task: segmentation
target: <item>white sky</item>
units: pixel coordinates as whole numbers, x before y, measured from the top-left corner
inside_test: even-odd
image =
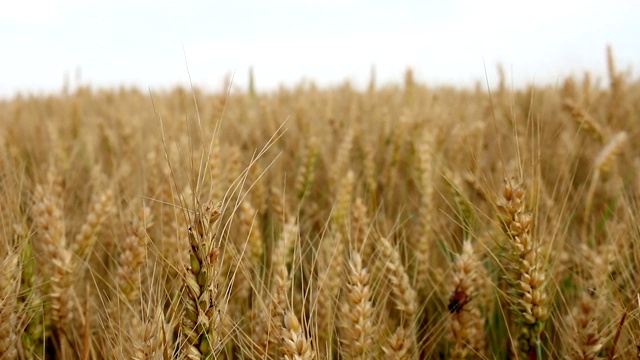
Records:
[[[306,77],[322,85],[338,83],[348,78],[358,85],[367,84],[372,66],[376,66],[377,82],[401,81],[406,66],[412,67],[419,80],[434,84],[470,85],[485,77],[483,58],[490,80],[496,80],[496,63],[502,62],[516,86],[528,83],[553,83],[560,77],[589,70],[605,74],[605,44],[612,44],[620,68],[632,68],[635,78],[640,66],[640,0],[586,1],[541,0],[535,1],[469,0],[441,1],[287,0],[197,1],[135,0],[95,1],[61,0],[56,1],[4,0],[0,4],[0,97],[10,96],[17,91],[41,92],[60,90],[66,75],[75,86],[79,68],[81,83],[99,86],[136,85],[143,88],[164,89],[176,84],[188,84],[187,63],[195,85],[215,90],[221,89],[224,76],[235,71],[234,85],[239,89],[246,88],[249,67],[253,66],[258,89],[272,89],[283,83],[291,86]]]

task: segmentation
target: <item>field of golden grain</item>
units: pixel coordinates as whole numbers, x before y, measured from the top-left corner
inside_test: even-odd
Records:
[[[511,90],[503,77],[495,89],[480,85],[474,89],[434,88],[415,82],[409,70],[403,84],[359,91],[347,85],[319,89],[310,83],[263,94],[255,91],[209,94],[193,89],[146,93],[134,89],[94,90],[86,87],[49,96],[20,96],[0,102],[0,359],[558,359],[635,358],[640,348],[640,235],[639,230],[640,154],[640,80],[616,69],[610,51],[608,78],[598,79],[588,75],[561,80],[557,86]]]

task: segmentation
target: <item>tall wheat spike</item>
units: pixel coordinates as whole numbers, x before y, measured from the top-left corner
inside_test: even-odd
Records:
[[[399,327],[403,327],[402,331],[397,329],[395,334],[392,338],[395,342],[402,341],[402,349],[409,348],[411,356],[417,353],[416,346],[416,321],[418,306],[417,293],[411,284],[408,275],[402,262],[398,251],[387,238],[381,237],[379,240],[381,258],[384,262],[384,266],[394,305],[401,315]],[[404,359],[404,355],[399,357]]]
[[[435,177],[435,161],[433,157],[433,135],[427,134],[424,139],[418,146],[418,161],[420,182],[419,183],[421,192],[420,203],[418,213],[418,225],[417,240],[414,245],[416,254],[414,284],[418,292],[424,292],[428,287],[428,280],[429,270],[431,263],[429,260],[432,246],[434,242],[434,224],[436,210],[434,204],[434,199],[435,187],[434,183]]]
[[[74,286],[74,265],[72,261],[73,252],[68,248],[66,236],[65,222],[61,197],[62,189],[59,179],[52,170],[47,176],[47,182],[43,184],[38,184],[34,192],[32,210],[34,221],[38,228],[42,242],[41,247],[46,260],[44,267],[49,270],[50,282],[49,295],[51,299],[52,321],[62,337],[66,337],[73,323],[76,294]],[[65,352],[63,344],[61,351]],[[65,339],[60,340],[65,343]]]
[[[343,273],[344,255],[344,246],[340,231],[334,234],[327,233],[321,241],[317,262],[318,273],[317,286],[316,316],[319,342],[322,346],[316,347],[321,351],[325,348],[322,344],[328,343],[330,347],[332,338],[336,314],[336,307],[342,281],[341,277]]]
[[[543,257],[540,253],[541,249],[540,240],[536,241],[531,235],[533,224],[533,215],[525,210],[525,188],[521,185],[512,185],[510,180],[505,179],[505,185],[501,201],[498,205],[500,221],[508,241],[508,254],[506,259],[514,264],[514,271],[508,275],[508,280],[511,285],[514,296],[512,309],[517,315],[517,350],[522,358],[527,358],[534,350],[540,357],[542,348],[541,337],[550,314],[548,300],[548,281]]]
[[[340,338],[343,343],[344,349],[344,353],[347,359],[360,360],[368,359],[375,357],[374,340],[375,329],[374,312],[369,284],[369,275],[366,268],[363,265],[360,255],[352,250],[348,264],[348,275],[346,294],[346,298],[342,305],[340,321]]]
[[[212,359],[221,342],[219,335],[222,317],[216,281],[219,266],[218,262],[219,250],[216,243],[217,233],[221,212],[221,205],[208,203],[196,212],[196,214],[188,231],[190,248],[190,263],[184,271],[182,298],[184,309],[182,317],[181,331],[184,343],[183,348],[184,355],[190,360],[203,359]]]
[[[480,289],[483,285],[481,263],[474,251],[471,241],[467,239],[463,244],[462,252],[457,255],[453,268],[452,278],[449,287],[449,328],[448,339],[452,347],[450,355],[451,359],[471,359],[481,355],[484,351],[486,345],[484,319],[480,311],[479,304]]]

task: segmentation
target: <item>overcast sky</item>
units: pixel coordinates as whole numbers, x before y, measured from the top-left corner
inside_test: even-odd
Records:
[[[305,78],[326,86],[350,79],[357,85],[366,84],[374,65],[379,83],[401,81],[405,68],[412,67],[419,80],[434,84],[471,85],[485,76],[483,60],[490,80],[496,80],[496,63],[502,62],[515,85],[555,82],[560,77],[589,70],[605,74],[605,44],[612,44],[620,68],[632,68],[636,78],[640,64],[640,0],[586,1],[539,0],[535,1],[463,0],[447,1],[281,0],[259,1],[165,1],[121,0],[100,2],[71,0],[49,1],[3,1],[0,6],[0,96],[6,97],[18,91],[38,92],[60,90],[66,75],[74,86],[79,77],[82,83],[98,86],[136,85],[143,88],[164,89],[176,84],[188,84],[187,64],[194,84],[213,90],[221,89],[225,75],[235,72],[234,83],[238,89],[247,88],[248,68],[253,66],[257,87],[266,90],[276,88],[279,84],[292,85]]]

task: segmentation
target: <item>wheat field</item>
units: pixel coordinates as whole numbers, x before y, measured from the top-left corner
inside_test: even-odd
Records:
[[[607,78],[599,79],[589,74],[566,78],[554,86],[511,89],[503,74],[493,89],[480,83],[473,89],[437,88],[417,83],[409,69],[402,84],[356,89],[348,84],[322,89],[310,83],[270,92],[242,91],[213,93],[181,88],[163,92],[146,92],[127,88],[100,90],[84,87],[47,96],[19,96],[0,102],[0,227],[0,359],[619,359],[640,357],[639,231],[640,149],[634,139],[640,136],[640,81],[617,69],[609,49]]]

